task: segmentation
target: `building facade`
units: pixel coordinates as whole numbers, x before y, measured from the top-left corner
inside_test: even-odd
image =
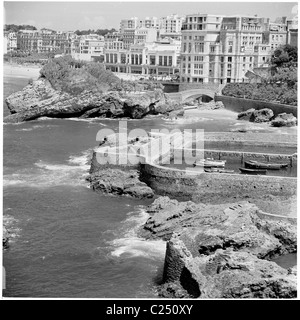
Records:
[[[167,37],[180,40],[181,38],[181,31],[182,25],[185,19],[185,17],[177,15],[178,14],[174,14],[169,16],[163,17],[160,19],[159,28],[159,37],[162,39]]]
[[[105,50],[105,63],[108,68],[115,72],[139,74],[144,75],[168,75],[173,74],[179,71],[178,66],[178,60],[180,56],[180,49],[181,45],[179,41],[172,40],[167,40],[150,43],[139,43],[131,45],[129,49],[117,49],[113,47],[111,49],[107,48]]]
[[[255,68],[267,68],[269,60],[273,51],[280,46],[287,44],[287,29],[286,18],[282,18],[272,23],[268,19],[255,16],[222,16],[202,14],[195,14],[187,16],[182,28],[181,66],[180,64],[181,77],[181,81],[185,82],[206,83],[217,83],[221,84],[233,82],[242,82],[249,81],[247,74]]]

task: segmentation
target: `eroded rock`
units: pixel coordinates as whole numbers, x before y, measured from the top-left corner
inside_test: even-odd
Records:
[[[138,119],[150,114],[168,113],[174,110],[183,110],[182,106],[173,103],[162,91],[158,90],[141,94],[128,94],[122,98],[115,92],[102,93],[100,92],[96,93],[92,91],[86,90],[76,96],[71,94],[53,89],[49,81],[43,78],[39,79],[28,85],[21,91],[12,94],[6,98],[6,102],[9,109],[12,114],[4,118],[4,122],[11,123],[33,120],[42,117],[55,117],[59,118],[78,117],[86,118],[97,117],[126,117]],[[163,108],[158,106],[159,104],[168,106]]]
[[[275,119],[271,121],[271,125],[275,127],[280,127],[285,126],[289,127],[298,125],[297,124],[297,119],[293,114],[281,113],[280,115],[279,113]]]
[[[246,201],[231,204],[213,205],[196,204],[192,202],[180,202],[164,197],[159,197],[146,209],[151,216],[140,231],[141,235],[149,239],[163,239],[168,241],[166,253],[163,279],[164,283],[159,290],[160,294],[164,297],[223,298],[291,298],[296,296],[296,278],[294,272],[282,268],[268,259],[291,252],[296,252],[297,248],[296,226],[283,221],[264,220],[258,216],[261,212],[257,206]]]
[[[109,193],[119,195],[126,195],[131,196],[135,198],[150,198],[154,196],[153,190],[144,183],[139,180],[139,175],[137,171],[133,170],[124,171],[119,169],[107,169],[103,170],[99,170],[90,174],[87,180],[89,181],[92,189],[96,191],[100,191],[105,193]]]

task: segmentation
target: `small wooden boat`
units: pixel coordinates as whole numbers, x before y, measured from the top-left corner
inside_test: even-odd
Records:
[[[214,167],[208,169],[204,169],[205,172],[212,173],[234,173],[234,170],[230,170],[218,168],[212,168]]]
[[[244,168],[240,168],[238,169],[242,172],[241,173],[245,174],[260,175],[266,175],[267,171],[266,169],[254,169]]]
[[[245,166],[245,168],[260,169],[278,170],[279,170],[288,166],[288,164],[286,163],[268,163],[260,162],[252,160],[248,160],[244,162]]]
[[[226,160],[215,160],[211,158],[206,158],[208,159],[201,159],[195,162],[194,165],[194,166],[211,167],[224,167],[226,162]]]

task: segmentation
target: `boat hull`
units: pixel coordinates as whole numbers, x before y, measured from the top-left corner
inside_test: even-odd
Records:
[[[266,175],[267,171],[266,169],[252,169],[244,168],[240,168],[238,169],[242,172],[241,173],[245,174],[258,175]]]
[[[256,169],[262,169],[275,170],[279,170],[288,166],[288,164],[277,164],[267,163],[252,161],[245,161],[244,166],[245,164],[245,168]]]

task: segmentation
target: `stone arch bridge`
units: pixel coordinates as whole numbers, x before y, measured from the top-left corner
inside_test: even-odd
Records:
[[[180,91],[181,92],[171,93],[166,93],[171,99],[179,102],[182,103],[190,99],[196,99],[204,95],[209,97],[213,100],[215,98],[215,94],[220,93],[223,87],[222,85],[214,85],[216,86],[211,86],[207,87],[203,86],[199,86],[199,88],[192,89]]]

